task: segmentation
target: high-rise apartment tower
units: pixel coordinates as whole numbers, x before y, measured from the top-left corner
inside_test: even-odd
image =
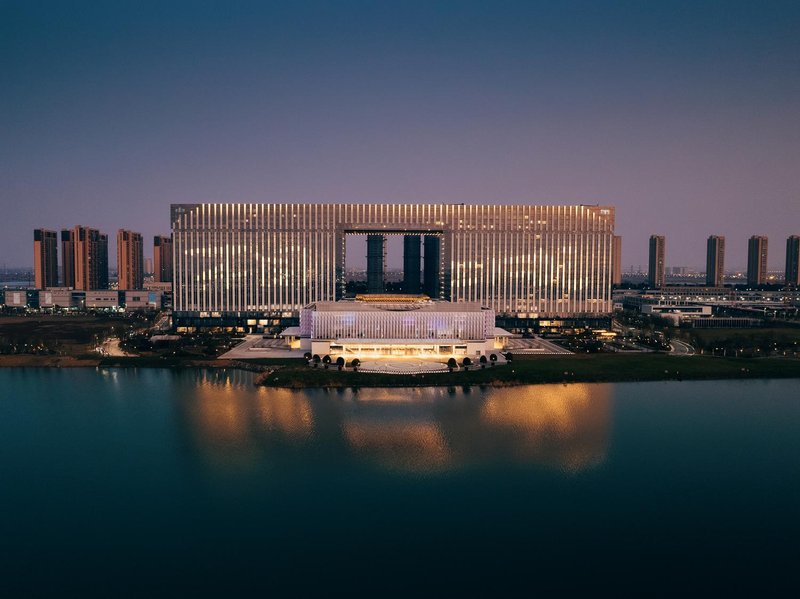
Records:
[[[108,252],[108,235],[106,234],[98,233],[97,256],[97,281],[98,289],[109,289],[109,275]]]
[[[171,236],[154,236],[154,259],[153,270],[154,281],[159,282],[172,282],[173,278],[173,244]]]
[[[648,283],[651,288],[662,288],[665,284],[665,237],[660,235],[651,235],[649,245],[649,260]]]
[[[370,293],[379,293],[384,292],[386,264],[386,254],[385,249],[386,241],[386,237],[382,235],[368,235],[367,240],[367,291]]]
[[[616,235],[613,237],[612,254],[612,267],[611,271],[612,279],[612,285],[621,285],[622,279],[622,237]]]
[[[792,235],[787,239],[786,248],[785,283],[787,286],[800,287],[800,236]]]
[[[711,235],[707,241],[706,283],[707,286],[720,287],[724,285],[724,269],[725,247],[725,240],[724,236]]]
[[[74,230],[61,230],[61,286],[75,288],[75,259]]]
[[[143,289],[143,269],[144,265],[143,254],[143,239],[140,233],[124,230],[119,230],[117,236],[117,258],[118,290],[132,290]]]
[[[108,237],[95,229],[82,226],[77,226],[68,232],[62,232],[62,247],[68,248],[63,257],[66,272],[66,265],[69,252],[73,257],[72,281],[64,280],[64,284],[82,290],[106,289],[108,285]],[[64,233],[68,233],[66,242]],[[71,281],[72,285],[67,284]]]
[[[754,235],[748,241],[748,250],[747,284],[752,287],[766,284],[767,280],[768,256],[768,240],[766,236],[758,236]]]
[[[48,287],[53,287],[58,285],[58,273],[57,252],[58,238],[56,232],[43,229],[34,229],[34,265],[35,285],[37,289],[44,289]]]
[[[404,276],[403,281],[403,288],[406,293],[419,293],[421,286],[421,249],[422,239],[420,235],[404,235],[403,272]]]

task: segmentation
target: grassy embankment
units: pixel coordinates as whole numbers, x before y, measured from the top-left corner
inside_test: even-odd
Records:
[[[768,327],[766,328],[734,329],[682,329],[676,331],[675,336],[691,344],[700,353],[714,353],[718,355],[753,357],[769,355],[778,355],[795,356],[800,349],[800,327]]]
[[[34,316],[0,316],[0,366],[11,367],[27,366],[46,367],[94,366],[99,362],[99,355],[93,350],[101,340],[120,334],[142,325],[145,321],[136,317],[117,315],[77,315],[73,316],[51,315],[38,315]]]
[[[617,355],[596,354],[565,356],[541,356],[518,358],[510,365],[482,368],[473,366],[470,371],[463,372],[410,375],[395,375],[347,371],[338,371],[335,366],[327,370],[320,367],[315,369],[302,364],[283,365],[260,377],[259,383],[268,386],[298,388],[309,387],[351,387],[412,386],[482,384],[493,386],[567,382],[613,382],[636,381],[765,378],[800,378],[800,360],[768,359],[733,359],[706,357],[677,357],[660,354]]]

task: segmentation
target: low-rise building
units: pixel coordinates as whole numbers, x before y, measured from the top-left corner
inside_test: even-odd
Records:
[[[88,290],[85,295],[85,307],[88,309],[107,309],[111,310],[120,308],[120,292],[115,290]]]
[[[13,289],[11,290],[5,290],[4,299],[4,306],[8,308],[16,309],[33,308],[38,307],[38,293],[32,290],[25,290]]]
[[[69,287],[53,287],[42,290],[28,289],[8,289],[0,290],[0,306],[12,309],[79,310],[117,310],[123,308],[129,311],[144,310],[160,310],[168,304],[169,295],[157,289],[125,291],[111,290],[94,290],[86,291],[73,289]]]
[[[398,357],[429,358],[468,357],[475,359],[501,350],[510,335],[507,331],[495,327],[495,312],[476,303],[433,301],[426,296],[368,295],[356,299],[333,302],[317,302],[302,308],[300,316],[300,326],[288,329],[283,333],[290,343],[315,355],[352,358]]]
[[[641,307],[642,314],[657,315],[672,322],[673,325],[678,326],[692,320],[704,318],[708,318],[712,316],[712,307],[709,305],[700,305],[684,304],[682,305],[670,304],[663,305],[659,304],[643,304]]]
[[[134,291],[124,291],[124,303],[125,309],[129,311],[142,310],[157,310],[161,309],[162,303],[162,292],[154,290],[134,290]]]
[[[83,307],[84,292],[76,291],[69,287],[52,287],[39,292],[39,307],[45,309],[79,309]]]

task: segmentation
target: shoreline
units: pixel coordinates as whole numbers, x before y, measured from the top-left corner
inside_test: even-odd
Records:
[[[518,359],[507,365],[482,368],[476,366],[469,371],[400,375],[308,367],[303,359],[263,359],[251,361],[192,358],[124,357],[86,358],[59,356],[10,355],[0,356],[0,368],[163,368],[174,369],[205,368],[218,369],[235,368],[252,372],[256,375],[254,382],[258,386],[293,389],[323,388],[330,389],[361,387],[393,388],[446,387],[470,385],[502,387],[562,383],[601,383],[700,380],[742,380],[788,378],[800,378],[800,360],[780,357],[760,358],[729,358],[702,356],[685,357],[656,354],[621,356],[614,354],[546,356]]]
[[[160,368],[177,369],[200,368],[235,368],[255,372],[263,372],[269,368],[259,364],[251,364],[244,361],[194,358],[158,358],[130,356],[91,358],[84,358],[69,356],[4,355],[0,359],[0,369],[7,368],[95,368],[100,367],[117,368]]]

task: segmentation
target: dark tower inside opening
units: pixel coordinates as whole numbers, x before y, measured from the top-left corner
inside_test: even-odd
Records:
[[[421,235],[404,235],[404,242],[403,267],[403,292],[414,294],[421,292]]]
[[[430,297],[436,299],[440,298],[440,280],[441,276],[440,269],[440,256],[441,242],[439,236],[427,235],[424,238],[424,293]]]
[[[385,248],[386,239],[384,235],[367,235],[367,293],[383,293],[385,284],[386,256]]]

